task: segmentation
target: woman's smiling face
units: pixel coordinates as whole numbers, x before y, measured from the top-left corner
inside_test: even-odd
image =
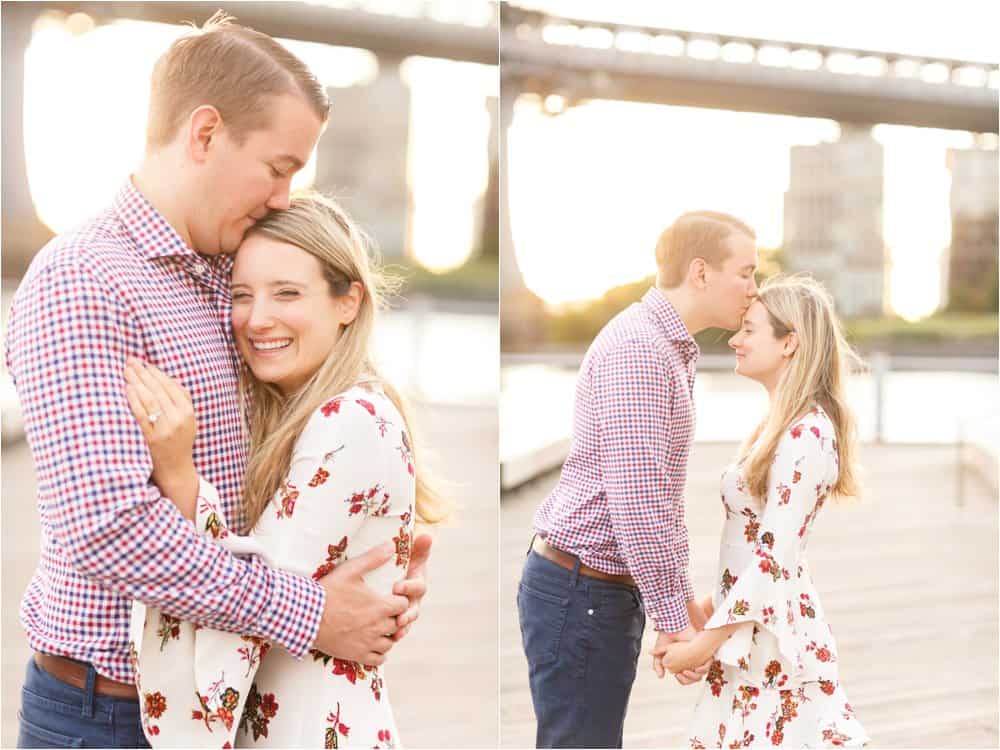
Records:
[[[260,381],[274,384],[286,395],[293,393],[315,373],[327,358],[339,336],[341,326],[350,323],[357,313],[357,306],[350,304],[353,291],[339,298],[333,296],[319,260],[297,246],[252,233],[242,244],[236,256],[232,277],[232,327],[238,349],[253,373]]]

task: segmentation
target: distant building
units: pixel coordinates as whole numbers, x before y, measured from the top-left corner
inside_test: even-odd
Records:
[[[952,179],[950,197],[951,219],[951,242],[948,255],[948,308],[957,311],[997,312],[998,302],[998,182],[1000,175],[998,168],[998,151],[994,149],[948,150],[947,163]]]
[[[402,79],[397,62],[381,59],[378,77],[367,86],[328,89],[331,105],[330,123],[318,144],[315,189],[334,194],[349,212],[375,239],[385,259],[404,257],[408,249],[407,230],[410,205],[407,171],[411,95],[408,87]]]
[[[785,193],[783,255],[790,272],[807,272],[825,284],[833,296],[839,313],[845,317],[880,316],[885,312],[886,286],[886,255],[882,232],[883,186],[883,149],[866,128],[853,128],[843,125],[840,141],[812,146],[792,146],[789,190]]]

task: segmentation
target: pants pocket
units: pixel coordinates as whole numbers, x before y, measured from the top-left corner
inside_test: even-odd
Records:
[[[570,601],[568,597],[562,597],[536,589],[522,581],[519,585],[517,602],[522,641],[530,669],[552,663],[558,658],[559,648],[565,626]]]
[[[78,748],[84,746],[82,738],[69,736],[40,726],[26,719],[22,711],[18,711],[19,731],[17,742],[17,748]]]

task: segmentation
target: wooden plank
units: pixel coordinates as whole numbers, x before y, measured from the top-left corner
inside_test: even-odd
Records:
[[[997,496],[981,486],[959,508],[954,497],[956,460],[954,447],[865,446],[861,452],[866,490],[863,502],[825,506],[810,541],[807,559],[839,646],[843,687],[876,746],[890,748],[996,747],[998,743],[998,617]],[[558,479],[552,473],[503,496],[501,507],[501,747],[532,746],[535,726],[514,601],[534,510]],[[657,681],[645,655],[655,639],[648,630],[625,729],[626,747],[686,746],[686,725],[702,686],[683,688],[671,680]],[[734,445],[696,444],[693,450],[686,495],[687,518],[691,539],[691,576],[697,592],[705,592],[714,579],[722,514],[718,485],[720,472],[735,451]]]

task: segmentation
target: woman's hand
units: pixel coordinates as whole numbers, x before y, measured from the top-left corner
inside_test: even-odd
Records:
[[[166,497],[172,500],[187,518],[193,518],[198,491],[198,476],[193,464],[193,444],[197,429],[193,405],[190,395],[179,382],[167,376],[155,367],[135,358],[130,358],[125,371],[127,400],[149,448],[153,464],[152,480]]]
[[[666,653],[662,658],[662,662],[665,668],[673,674],[688,670],[694,670],[704,665],[712,656],[711,652],[706,652],[706,639],[700,635],[689,641],[677,641],[668,645]]]

